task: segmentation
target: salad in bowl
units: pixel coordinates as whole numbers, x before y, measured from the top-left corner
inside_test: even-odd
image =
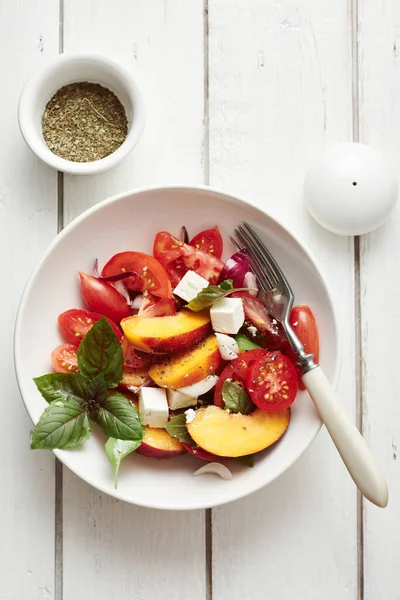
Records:
[[[183,226],[179,238],[166,231],[159,231],[155,236],[152,255],[135,250],[115,253],[100,270],[96,259],[92,273],[77,272],[83,308],[73,307],[58,315],[58,328],[64,341],[51,351],[52,373],[35,377],[35,384],[48,404],[34,428],[31,449],[69,449],[85,443],[92,433],[92,423],[96,423],[107,437],[105,451],[114,469],[116,487],[121,460],[133,452],[152,459],[168,459],[187,453],[210,464],[237,458],[243,465],[253,466],[256,455],[278,441],[289,427],[291,406],[295,400],[301,383],[295,357],[278,322],[271,318],[258,296],[258,287],[246,250],[237,251],[223,263],[223,241],[218,225],[199,232],[191,239]],[[319,340],[315,317],[308,306],[295,306],[290,317],[291,324],[307,350],[318,360]],[[230,480],[230,472],[225,462],[224,468],[202,469],[194,474],[214,472]]]
[[[267,314],[246,252],[237,252],[228,235],[243,221],[253,222],[294,286],[296,305],[290,320],[308,350],[316,354],[329,379],[335,381],[338,369],[337,327],[331,298],[321,272],[307,249],[282,225],[262,211],[240,199],[206,187],[163,187],[128,192],[101,202],[73,221],[57,236],[29,280],[20,303],[15,330],[15,366],[21,394],[34,426],[30,442],[34,449],[52,449],[63,464],[89,484],[118,499],[147,507],[181,510],[211,507],[238,499],[270,483],[292,465],[314,439],[322,423],[308,394],[301,389],[295,361],[279,325]],[[193,477],[200,467],[208,475]]]

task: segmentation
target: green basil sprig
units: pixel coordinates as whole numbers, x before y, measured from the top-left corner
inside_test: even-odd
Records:
[[[186,416],[184,412],[170,419],[170,421],[166,424],[165,428],[169,434],[173,437],[177,438],[180,442],[185,443],[192,445],[195,445],[194,441],[190,435],[187,429],[186,420]]]
[[[215,286],[209,286],[198,293],[198,295],[187,304],[185,307],[195,312],[199,312],[211,306],[223,298],[233,293],[243,291],[251,291],[253,288],[233,288],[233,280],[228,279]]]
[[[119,460],[111,459],[110,447],[118,442],[130,442],[131,451],[140,446],[144,435],[144,428],[135,407],[124,395],[114,389],[121,382],[123,371],[123,355],[118,338],[106,319],[103,318],[93,325],[78,348],[77,356],[80,373],[51,373],[34,379],[36,386],[49,405],[44,411],[34,429],[31,442],[31,449],[63,449],[75,447],[84,443],[91,435],[91,421],[96,422],[108,437],[113,439],[106,450],[117,477],[121,460],[126,456],[125,450],[119,454]]]
[[[239,351],[240,352],[245,352],[249,350],[256,349],[261,349],[261,346],[258,345],[253,342],[247,337],[240,333],[236,335],[235,334],[234,338],[238,345]]]

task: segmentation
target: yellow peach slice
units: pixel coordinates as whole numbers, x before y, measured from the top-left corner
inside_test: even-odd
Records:
[[[278,440],[287,429],[290,418],[290,409],[274,413],[268,413],[258,409],[248,415],[230,413],[213,405],[196,411],[195,417],[187,426],[189,432],[195,442],[203,449],[218,456],[233,457],[244,456],[258,452],[266,448]]]
[[[172,316],[154,317],[150,318],[138,315],[129,317],[121,321],[121,326],[126,337],[131,344],[136,348],[145,352],[166,353],[181,351],[196,344],[205,338],[209,333],[211,329],[209,310],[197,313],[187,310],[183,310]]]
[[[169,388],[179,388],[191,385],[200,381],[208,375],[212,374],[222,364],[222,360],[216,336],[212,334],[196,346],[183,353],[168,358],[150,367],[148,374],[158,386]]]

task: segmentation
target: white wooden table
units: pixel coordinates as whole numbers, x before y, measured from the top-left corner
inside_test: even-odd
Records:
[[[388,225],[372,235],[357,240],[332,236],[311,221],[302,203],[302,183],[306,168],[327,143],[357,139],[375,146],[400,163],[400,0],[0,0],[0,236],[2,421],[0,440],[0,600],[399,600],[400,463],[397,459],[400,430],[399,353],[395,340],[400,334],[400,219],[398,210]],[[332,286],[341,323],[344,355],[339,390],[343,403],[364,432],[388,477],[390,504],[384,512],[360,501],[325,431],[292,469],[265,490],[243,500],[209,512],[171,513],[147,510],[116,501],[94,490],[56,463],[51,453],[29,452],[30,424],[15,383],[12,353],[13,322],[25,279],[59,229],[96,202],[118,192],[145,185],[162,183],[206,183],[248,196],[293,228],[318,256]],[[148,120],[143,140],[124,165],[97,177],[62,176],[43,165],[29,152],[19,134],[16,116],[19,92],[32,71],[58,53],[80,50],[100,51],[118,59],[139,75],[148,100]]]

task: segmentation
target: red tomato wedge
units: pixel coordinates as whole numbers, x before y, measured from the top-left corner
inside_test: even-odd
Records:
[[[216,227],[206,230],[199,233],[191,240],[189,245],[197,249],[212,255],[219,259],[221,258],[223,249],[223,243],[221,235],[218,226],[214,226]]]
[[[220,461],[222,457],[218,456],[215,455],[197,446],[194,446],[190,444],[185,443],[181,443],[187,451],[198,458],[206,461],[213,462]]]
[[[189,269],[207,279],[211,285],[217,283],[223,264],[219,259],[212,255],[197,249],[179,240],[168,232],[158,232],[155,238],[153,251],[154,257],[163,265],[174,288]]]
[[[82,298],[89,310],[107,317],[113,321],[119,324],[122,319],[127,317],[132,313],[125,299],[111,283],[103,281],[95,277],[78,272],[80,277]]]
[[[303,305],[299,305],[292,309],[289,320],[290,324],[304,346],[306,352],[314,355],[314,359],[317,364],[319,361],[319,335],[315,317],[309,306]],[[289,345],[285,346],[283,351],[286,356],[295,364],[299,379],[299,388],[303,390],[306,389],[301,379],[301,370],[296,364],[297,360],[297,356]]]
[[[254,403],[262,410],[269,412],[276,412],[287,408],[294,402],[298,389],[297,371],[291,361],[284,355],[277,353],[269,353],[251,364],[247,372],[246,385],[247,390]]]
[[[176,308],[175,301],[171,298],[158,298],[149,294],[145,297],[144,295],[138,314],[142,316],[151,317],[171,316],[176,314]]]
[[[260,300],[246,292],[235,292],[229,297],[241,297],[243,302],[243,306],[246,322],[257,328],[258,334],[256,337],[256,343],[271,351],[279,350],[286,344],[286,338],[282,328],[278,322],[269,315],[264,304]]]
[[[55,348],[51,354],[51,360],[52,366],[54,371],[59,372],[63,372],[76,373],[79,371],[77,359],[77,354],[78,346],[75,344],[66,343],[60,345]]]
[[[153,257],[144,253],[138,252],[126,251],[114,255],[103,268],[102,273],[102,277],[109,277],[123,272],[134,271],[139,275],[128,277],[122,281],[128,290],[143,292],[147,291],[156,296],[166,298],[172,298],[172,293],[171,284],[166,271],[162,265]]]
[[[72,343],[79,343],[84,338],[95,322],[99,321],[103,317],[99,314],[90,312],[83,309],[71,309],[59,315],[58,320],[59,327],[62,333],[67,340]],[[121,339],[122,335],[121,331],[113,321],[105,317],[119,339]]]
[[[214,404],[222,408],[226,407],[222,395],[222,388],[224,381],[231,380],[237,383],[243,387],[245,387],[248,369],[253,362],[270,354],[267,351],[260,349],[246,351],[237,358],[233,360],[224,368],[214,389]]]
[[[157,361],[157,355],[150,353],[143,352],[134,348],[124,336],[121,342],[121,347],[123,352],[124,360],[124,365],[130,369],[145,369],[149,367]]]

